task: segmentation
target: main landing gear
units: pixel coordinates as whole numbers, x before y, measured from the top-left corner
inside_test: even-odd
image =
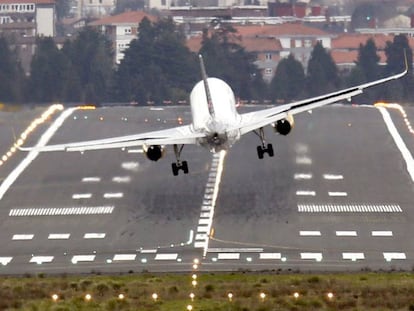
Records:
[[[261,129],[260,127],[259,132],[255,131],[253,132],[257,135],[258,135],[261,141],[261,145],[259,146],[257,146],[257,151],[258,157],[259,159],[263,159],[264,153],[268,153],[269,157],[273,157],[274,156],[274,152],[272,144],[265,144],[264,131],[262,127]]]
[[[172,171],[174,176],[177,176],[180,170],[183,170],[184,174],[188,174],[189,170],[188,169],[188,165],[187,161],[181,161],[180,158],[181,153],[183,149],[184,145],[181,145],[179,148],[178,145],[174,144],[174,151],[176,158],[176,162],[174,163],[172,163]]]

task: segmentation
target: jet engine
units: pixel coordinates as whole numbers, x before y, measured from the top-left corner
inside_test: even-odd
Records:
[[[165,151],[164,147],[163,147],[159,145],[151,145],[146,148],[144,148],[144,152],[145,152],[147,158],[152,161],[157,161],[161,158],[162,158],[165,152],[163,151]]]
[[[288,116],[288,117],[284,119],[279,120],[273,125],[275,132],[277,132],[282,135],[286,135],[290,133],[290,132],[294,126],[294,121],[293,116],[289,115]]]

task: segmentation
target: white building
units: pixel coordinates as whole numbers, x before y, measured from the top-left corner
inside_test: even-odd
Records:
[[[151,21],[155,21],[157,19],[154,16],[147,14],[142,11],[129,11],[113,16],[109,16],[93,22],[88,25],[91,26],[98,27],[101,31],[104,34],[112,41],[115,54],[115,63],[118,65],[124,56],[124,50],[128,48],[130,43],[133,39],[137,38],[138,32],[138,27],[140,22],[146,17]]]

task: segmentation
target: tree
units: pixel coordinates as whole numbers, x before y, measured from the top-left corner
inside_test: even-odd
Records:
[[[385,51],[387,58],[387,64],[385,68],[385,75],[395,74],[404,70],[405,66],[405,60],[407,60],[408,74],[401,79],[389,83],[384,87],[385,92],[384,97],[391,100],[410,100],[414,99],[414,94],[413,85],[414,85],[412,61],[413,53],[409,45],[407,37],[404,35],[398,35],[394,37],[393,42],[387,42],[385,49]]]
[[[99,103],[108,99],[109,87],[113,71],[113,52],[111,44],[106,37],[90,27],[87,27],[81,31],[73,42],[66,41],[62,50],[64,55],[69,59],[72,69],[70,69],[71,73],[77,77],[70,77],[74,86],[80,83],[81,91],[78,97],[71,99],[79,100],[85,102]]]
[[[270,84],[270,97],[273,99],[288,101],[299,98],[304,93],[305,77],[304,69],[301,63],[295,59],[291,53],[288,57],[281,60],[277,67],[275,75],[272,80]]]
[[[115,92],[117,100],[126,101],[136,101],[140,103],[145,103],[149,101],[153,101],[159,103],[165,100],[185,100],[197,78],[197,65],[195,55],[192,54],[186,46],[184,37],[174,24],[171,19],[161,20],[154,24],[150,22],[147,18],[144,18],[139,26],[139,34],[138,38],[132,41],[129,47],[125,52],[124,58],[121,62],[116,73],[115,82]]]
[[[28,84],[27,96],[30,101],[39,102],[49,102],[61,100],[61,96],[64,82],[68,66],[69,66],[68,62],[63,55],[57,48],[53,38],[49,37],[37,38],[37,47],[31,63],[31,73]]]
[[[224,80],[230,85],[237,96],[246,99],[259,99],[264,97],[265,93],[265,86],[260,72],[254,63],[256,59],[255,55],[248,52],[239,44],[240,40],[235,29],[231,25],[220,25],[209,33],[206,29],[203,34],[202,46],[199,53],[204,57],[208,74]]]
[[[9,45],[7,41],[4,37],[0,37],[0,101],[9,103],[16,102],[22,100],[22,95],[23,73],[21,67],[16,58],[16,53],[14,53],[10,50]]]
[[[308,70],[307,74],[306,79],[307,90],[309,95],[314,96],[329,92],[334,90],[340,86],[340,81],[337,68],[331,56],[322,45],[319,41],[314,47],[308,64]]]
[[[378,63],[380,58],[377,54],[377,48],[373,39],[368,39],[365,45],[363,44],[360,45],[356,65],[352,70],[347,80],[348,86],[352,86],[363,83],[376,80],[381,78],[381,69]],[[378,88],[375,88],[366,90],[362,95],[357,97],[357,101],[370,103],[378,100],[381,96]]]

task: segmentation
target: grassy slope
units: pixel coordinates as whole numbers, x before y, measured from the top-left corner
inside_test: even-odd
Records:
[[[163,310],[167,311],[184,310],[189,303],[194,306],[193,310],[259,310],[263,311],[270,310],[414,310],[414,274],[408,273],[314,274],[309,275],[297,274],[234,273],[230,274],[213,273],[215,274],[198,274],[198,286],[193,288],[191,284],[192,279],[190,274],[146,274],[115,276],[75,276],[47,277],[43,276],[19,278],[4,277],[0,278],[0,310],[152,310]],[[55,293],[59,295],[58,302],[53,302],[50,296]],[[89,292],[92,296],[92,300],[86,303],[84,296]],[[160,297],[155,303],[151,296],[155,291]],[[192,291],[196,296],[193,303],[188,296]],[[267,297],[262,301],[258,295],[263,291]],[[234,295],[230,303],[227,295],[230,291]],[[331,291],[335,296],[332,300],[326,296]],[[293,292],[298,292],[300,296],[297,300],[293,296]],[[122,300],[117,298],[121,292],[126,298]]]

